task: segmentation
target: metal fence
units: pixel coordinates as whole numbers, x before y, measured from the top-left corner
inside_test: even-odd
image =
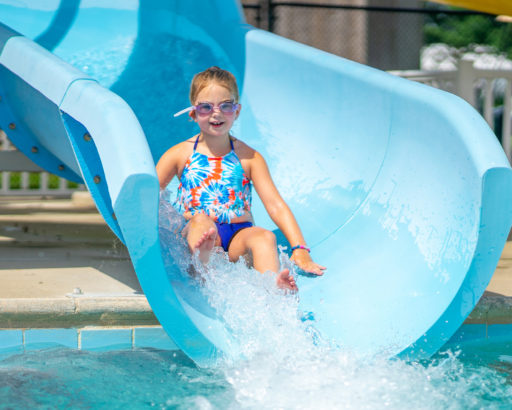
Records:
[[[382,69],[407,69],[418,68],[419,52],[422,42],[422,28],[424,16],[417,13],[408,13],[404,8],[400,14],[395,8],[369,6],[366,0],[345,1],[343,5],[333,0],[284,2],[267,0],[259,3],[244,2],[245,13],[248,22],[253,25],[273,32],[282,36],[358,62]],[[409,0],[413,4],[420,2],[417,0]]]

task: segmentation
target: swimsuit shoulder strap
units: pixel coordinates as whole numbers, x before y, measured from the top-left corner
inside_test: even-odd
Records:
[[[196,150],[199,140],[199,134],[195,141],[193,149],[193,152],[196,152]],[[230,136],[230,138],[229,138],[231,150],[234,152],[234,146],[233,141]]]

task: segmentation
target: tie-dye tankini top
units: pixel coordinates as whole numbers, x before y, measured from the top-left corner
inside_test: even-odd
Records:
[[[243,169],[240,161],[234,150],[233,143],[230,138],[231,151],[223,157],[209,157],[196,151],[199,137],[195,141],[193,152],[186,163],[181,176],[174,207],[182,214],[189,212],[193,215],[200,212],[205,213],[218,223],[230,223],[232,218],[241,216],[250,211],[251,205],[251,184]]]

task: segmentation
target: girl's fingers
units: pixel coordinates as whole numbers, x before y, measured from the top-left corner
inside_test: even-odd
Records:
[[[316,268],[317,270],[319,275],[323,275],[324,271],[326,268],[319,265],[318,264]]]
[[[327,268],[317,264],[314,264],[313,266],[308,269],[303,269],[307,272],[315,274],[321,276],[319,275],[323,275],[323,270]]]
[[[299,268],[308,273],[314,274],[320,276],[324,274],[324,270],[327,268],[323,266],[316,263],[309,259],[310,260],[304,261],[298,260],[292,257],[292,261],[296,263]]]
[[[319,276],[323,275],[324,272],[321,270],[317,269],[312,272],[313,273],[314,273]]]

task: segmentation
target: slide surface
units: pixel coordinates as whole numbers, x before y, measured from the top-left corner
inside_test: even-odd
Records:
[[[510,166],[495,136],[477,112],[456,96],[345,60],[248,26],[239,3],[225,0],[169,1],[105,0],[31,1],[29,6],[6,0],[0,2],[0,125],[15,145],[38,165],[58,175],[86,183],[107,223],[127,246],[142,287],[159,321],[179,347],[200,365],[208,365],[231,352],[221,322],[191,283],[165,270],[158,229],[159,188],[154,165],[166,149],[197,132],[185,116],[173,119],[172,114],[188,106],[188,87],[193,74],[215,64],[233,72],[240,83],[243,110],[233,132],[265,156],[278,188],[298,219],[315,260],[329,268],[322,278],[298,277],[301,311],[309,313],[314,327],[325,338],[365,355],[379,353],[413,359],[429,357],[448,340],[475,306],[493,274],[512,223],[512,175]],[[258,225],[276,230],[257,198],[253,212]]]

